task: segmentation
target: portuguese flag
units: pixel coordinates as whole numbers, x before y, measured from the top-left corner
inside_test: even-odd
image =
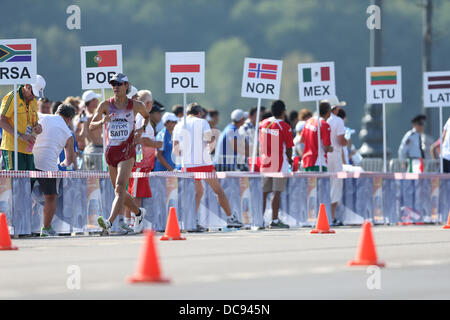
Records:
[[[102,51],[87,51],[86,54],[86,67],[88,68],[103,67],[116,67],[117,65],[117,54],[116,50],[106,50]]]
[[[381,72],[371,72],[370,77],[371,75],[371,85],[392,85],[397,84],[397,72],[395,71],[383,71]]]

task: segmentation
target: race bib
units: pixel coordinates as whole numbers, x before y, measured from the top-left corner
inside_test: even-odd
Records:
[[[127,119],[115,119],[109,123],[109,139],[112,140],[117,140],[124,141],[128,138],[131,131],[130,125],[128,121],[125,120]]]

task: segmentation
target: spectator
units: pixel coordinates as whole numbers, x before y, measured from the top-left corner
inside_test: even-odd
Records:
[[[337,116],[340,108],[346,106],[346,101],[340,101],[336,96],[324,101],[329,101],[331,108],[331,112],[330,116],[327,120],[327,122],[330,127],[330,139],[333,150],[327,154],[327,166],[329,172],[339,172],[343,171],[343,147],[347,146],[348,142],[346,138],[345,139],[346,130],[343,119]],[[343,184],[343,180],[336,178],[330,178],[330,192],[332,215],[332,225],[339,226],[337,225],[342,225],[342,222],[336,219],[335,214],[337,207],[342,198]]]
[[[88,170],[102,170],[103,166],[103,156],[102,158],[103,150],[103,128],[99,127],[93,130],[89,130],[90,124],[99,105],[99,100],[101,96],[90,90],[83,92],[82,98],[84,103],[84,107],[78,118],[78,125],[81,129],[75,131],[76,140],[80,148],[84,149],[83,156],[84,159],[83,164],[83,169]]]
[[[63,101],[64,104],[68,104],[72,105],[75,109],[75,114],[79,114],[80,109],[80,105],[81,101],[79,97],[69,96]]]
[[[320,171],[319,162],[322,166],[322,171],[327,172],[327,157],[326,153],[334,151],[331,145],[330,133],[331,129],[326,120],[330,117],[331,109],[329,102],[321,102],[319,106],[320,120],[320,162],[319,159],[318,132],[318,120],[315,116],[307,121],[301,135],[301,142],[304,143],[304,151],[302,159],[302,164],[305,171],[313,171],[317,172]]]
[[[181,105],[177,104],[172,107],[172,113],[174,113],[177,118],[182,119],[184,114],[184,107]]]
[[[246,165],[246,160],[249,155],[248,144],[245,143],[245,138],[239,134],[239,129],[244,123],[248,117],[248,113],[244,112],[240,109],[237,109],[232,112],[231,117],[232,123],[228,124],[222,132],[219,138],[216,146],[215,159],[215,165],[216,171],[248,171],[248,167]]]
[[[450,116],[443,129],[442,139],[443,143],[442,146],[443,166],[443,171],[446,173],[450,173]]]
[[[36,170],[43,171],[58,171],[58,158],[60,153],[64,148],[65,156],[65,160],[61,165],[66,167],[70,166],[75,160],[73,140],[69,126],[75,114],[75,110],[72,105],[62,104],[57,109],[56,115],[47,115],[39,120],[42,127],[42,133],[37,136],[33,151]],[[58,179],[46,178],[38,178],[39,186],[45,197],[43,226],[40,233],[40,237],[54,236],[56,234],[50,225],[57,207],[57,189]]]
[[[260,172],[274,172],[289,173],[289,167],[292,163],[292,151],[293,143],[291,127],[284,121],[286,110],[284,102],[280,100],[272,102],[271,112],[274,116],[264,120],[260,123],[259,136],[261,165]],[[269,228],[290,228],[287,224],[282,223],[278,216],[281,199],[281,192],[284,192],[287,184],[287,178],[281,178],[263,177],[263,213],[265,212],[267,196],[273,192],[272,205],[272,221]]]
[[[177,167],[172,159],[172,149],[173,147],[172,136],[175,126],[178,122],[178,118],[172,113],[166,112],[162,118],[165,128],[160,131],[157,136],[155,140],[162,142],[162,146],[156,150],[156,159],[155,164],[154,171],[172,171]]]
[[[139,151],[142,147],[142,153],[140,156],[136,151],[136,160],[133,167],[132,172],[138,172],[147,173],[153,170],[155,163],[155,148],[159,148],[162,147],[162,142],[156,141],[153,128],[151,125],[147,125],[143,133],[139,139],[135,139],[134,141]],[[148,176],[143,178],[129,178],[128,192],[134,199],[137,206],[142,208],[142,199],[152,197]],[[148,90],[140,90],[137,95],[138,100],[144,104],[148,112],[151,112],[153,102],[151,92]],[[131,211],[127,209],[125,219],[123,224],[120,225],[124,231],[132,232],[133,223],[131,219]],[[141,114],[136,114],[135,127],[139,128],[144,125],[144,119]]]
[[[262,114],[261,121],[269,118],[273,116],[272,112],[268,111],[263,113]]]
[[[290,112],[289,115],[288,119],[292,129],[294,132],[295,127],[299,120],[299,113],[296,111],[294,110]]]
[[[294,139],[294,155],[299,157],[300,158],[302,157],[304,148],[304,144],[302,143],[301,142],[301,133],[307,120],[309,120],[312,116],[312,112],[308,109],[305,108],[300,111],[299,116],[299,120],[296,125],[295,128],[295,133],[296,135]]]
[[[54,101],[51,106],[51,113],[54,114],[55,114],[60,104],[62,104],[62,102],[60,101]]]
[[[37,103],[37,111],[42,114],[52,114],[52,102],[47,98],[40,98]]]
[[[240,136],[244,137],[245,140],[248,145],[249,151],[250,156],[252,156],[255,134],[257,117],[257,107],[252,107],[249,112],[248,117],[244,123],[239,129],[239,132]],[[265,112],[265,107],[261,105],[260,110],[260,119],[258,119],[258,123],[260,120],[261,122],[262,116]],[[257,144],[257,155],[259,155],[259,149]],[[257,142],[258,144],[258,139]]]
[[[136,87],[132,86],[131,87],[130,91],[127,95],[127,96],[129,99],[138,100],[138,89]]]
[[[32,148],[38,135],[42,132],[42,126],[38,123],[37,104],[36,97],[43,97],[43,91],[46,85],[45,79],[38,74],[36,83],[19,86],[17,93],[17,110],[18,156],[18,170],[35,170]],[[14,170],[15,166],[14,152],[15,148],[14,139],[14,92],[11,91],[3,98],[0,109],[0,126],[3,130],[3,134],[1,146],[3,162],[6,170]]]
[[[180,121],[175,127],[173,135],[173,150],[175,154],[181,156],[183,160],[183,171],[192,172],[215,172],[208,150],[208,144],[212,142],[212,132],[207,121],[201,118],[202,107],[196,103],[192,103],[187,107],[186,114],[187,112],[186,122]],[[204,181],[209,184],[213,191],[217,196],[220,205],[225,212],[227,217],[227,226],[231,228],[237,227],[238,228],[244,225],[238,220],[237,213],[232,213],[228,200],[217,178],[209,178]],[[196,212],[198,213],[200,202],[204,192],[203,186],[201,180],[195,180]],[[197,223],[197,231],[202,231],[205,229]]]
[[[161,120],[162,119],[162,115],[165,110],[164,106],[157,101],[152,99],[152,106],[150,114],[150,123],[154,130],[156,136],[164,127],[164,125]]]
[[[412,171],[421,172],[421,169],[414,169],[417,167],[412,163],[425,158],[425,146],[423,138],[426,116],[422,114],[419,114],[411,120],[413,128],[406,133],[402,139],[401,143],[398,150],[398,155],[399,159],[405,160],[409,160],[408,167],[408,171]]]
[[[219,122],[219,111],[213,109],[209,109],[211,110],[208,110],[208,114],[207,119],[211,128],[212,129],[216,129]]]

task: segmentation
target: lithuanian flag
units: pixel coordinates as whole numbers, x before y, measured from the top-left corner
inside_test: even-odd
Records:
[[[392,85],[397,84],[397,72],[395,71],[382,71],[380,72],[371,72],[370,77],[371,75],[371,85]]]
[[[117,65],[117,54],[116,50],[106,50],[102,51],[87,51],[86,54],[86,67],[88,68],[101,67],[116,67]]]

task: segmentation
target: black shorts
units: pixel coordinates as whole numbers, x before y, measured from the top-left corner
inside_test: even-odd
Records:
[[[443,160],[443,172],[446,173],[450,173],[450,160],[444,159]]]
[[[57,184],[60,180],[57,178],[37,178],[35,179],[31,179],[31,187],[32,191],[35,181],[38,181],[40,190],[44,195],[57,195]],[[36,169],[36,171],[42,171],[37,169]]]

